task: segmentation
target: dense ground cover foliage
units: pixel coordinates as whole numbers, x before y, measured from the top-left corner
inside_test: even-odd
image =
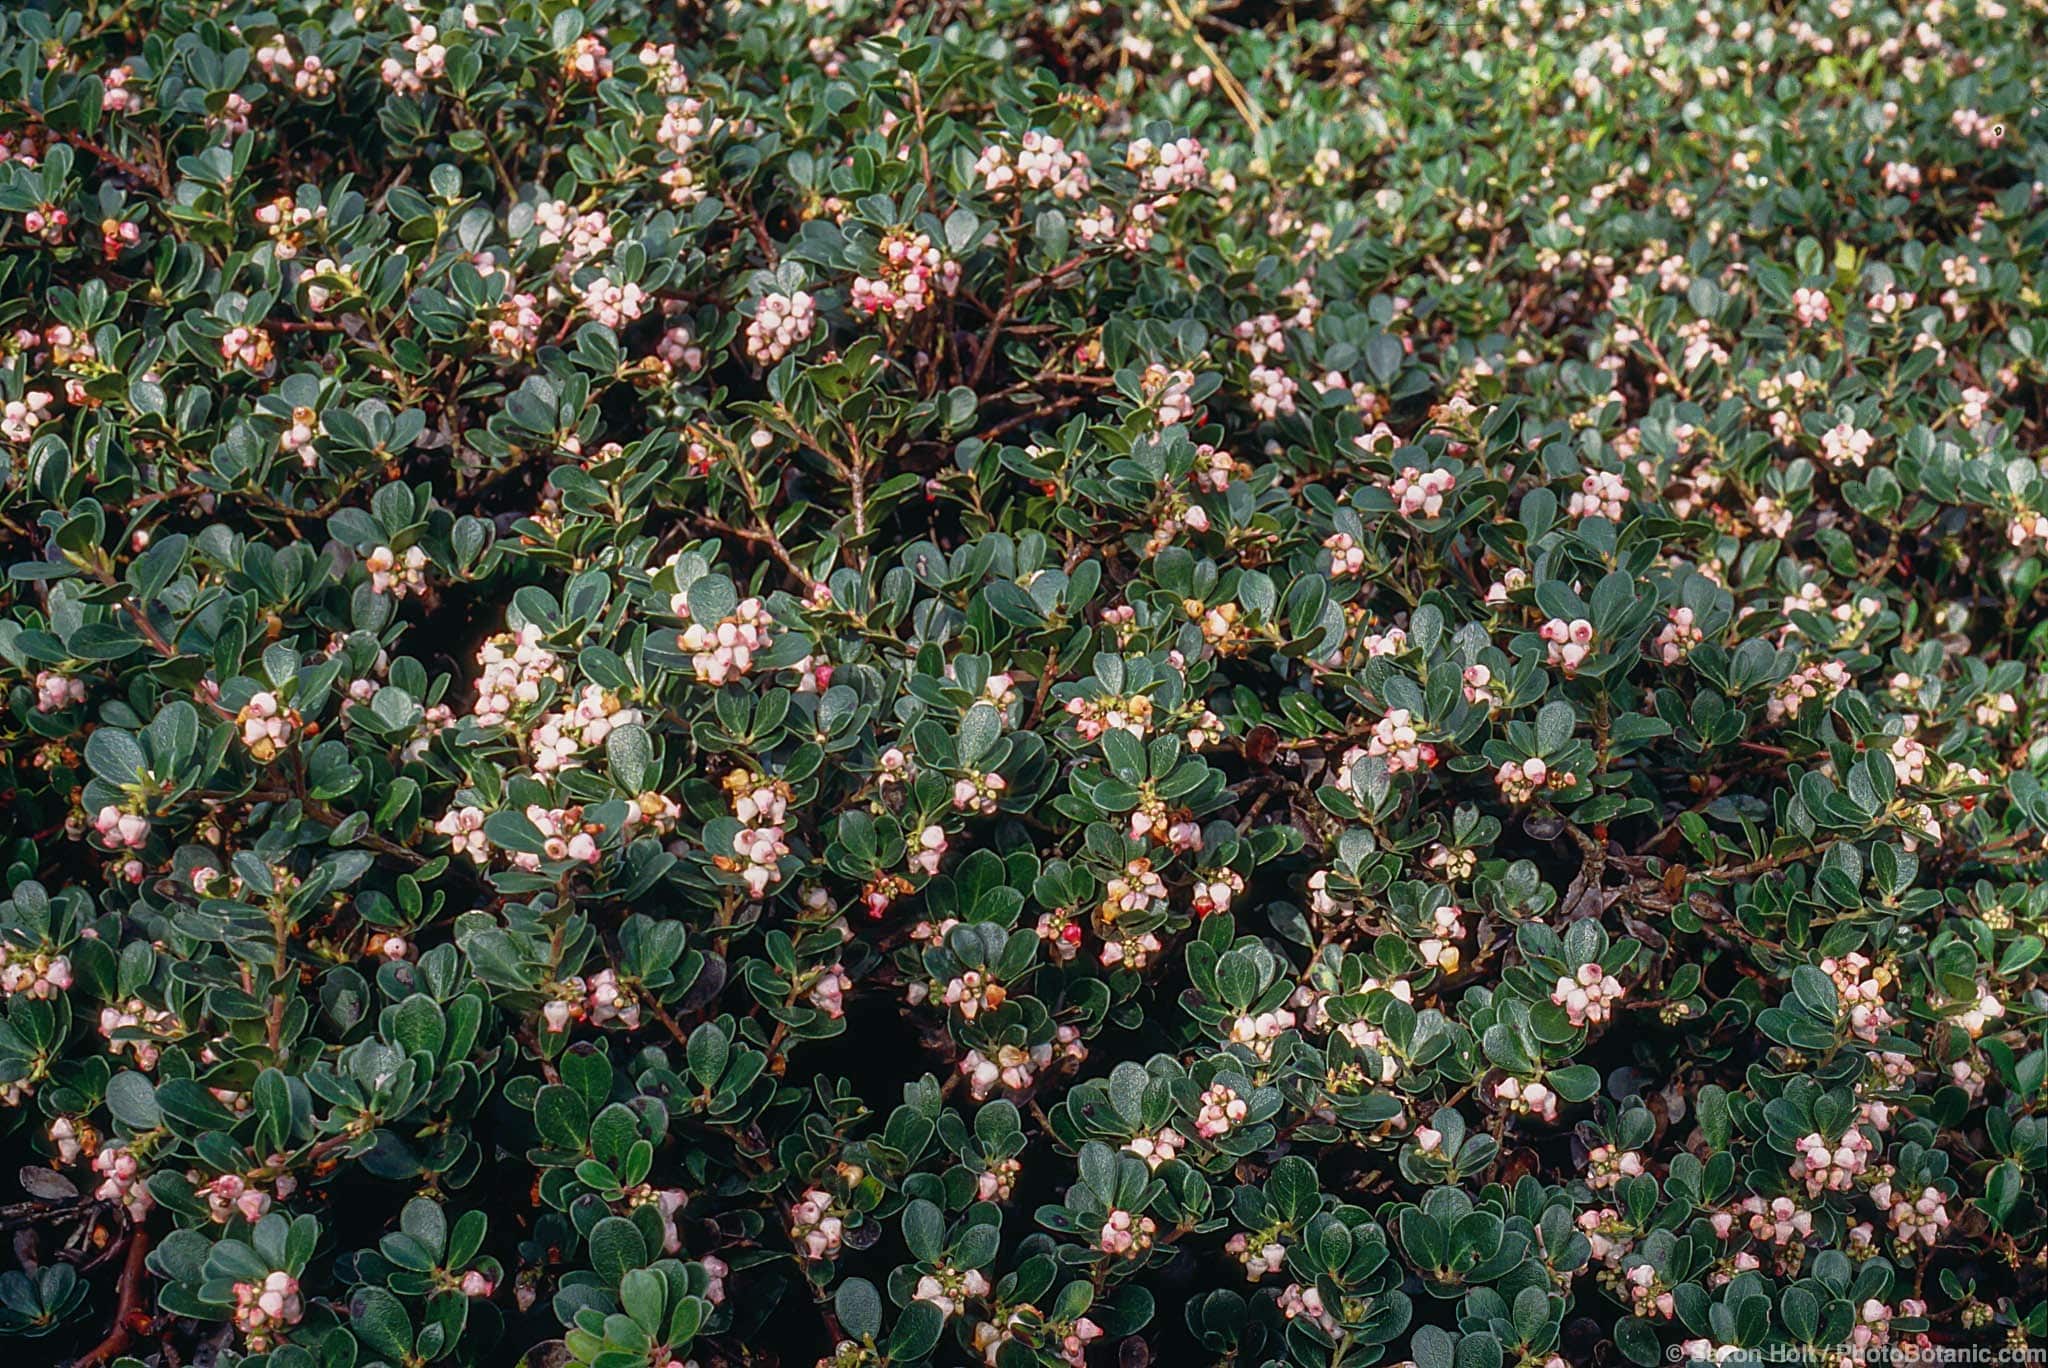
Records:
[[[2044,8],[2037,0],[1688,6],[1102,4],[286,3],[54,0],[0,15],[0,679],[8,838],[0,916],[0,1125],[13,1193],[0,1323],[44,1362],[647,1365],[1573,1365],[1778,1352],[1845,1366],[1916,1348],[2043,1344],[2047,654]]]

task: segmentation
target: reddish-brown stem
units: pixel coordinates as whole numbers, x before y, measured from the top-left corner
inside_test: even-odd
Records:
[[[112,1328],[101,1342],[74,1362],[73,1368],[93,1368],[109,1362],[123,1354],[135,1340],[139,1331],[147,1326],[150,1317],[142,1310],[141,1304],[150,1239],[147,1230],[137,1225],[132,1230],[118,1286],[117,1299]]]
[[[46,122],[40,111],[23,101],[13,101],[13,107],[26,117],[32,120],[50,136],[92,156],[104,164],[136,180],[152,187],[166,199],[172,193],[168,177],[160,168],[144,166],[119,156],[103,145],[82,134],[57,129]]]

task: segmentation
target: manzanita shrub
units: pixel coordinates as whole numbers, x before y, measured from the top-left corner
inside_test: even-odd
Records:
[[[1690,1360],[1844,1365],[2048,1340],[2046,834],[2048,71],[2040,0],[1693,5],[770,3],[50,0],[0,14],[0,538],[4,538],[0,1118],[13,1192],[0,1321],[36,1363],[643,1368],[1104,1365],[1521,1368]]]

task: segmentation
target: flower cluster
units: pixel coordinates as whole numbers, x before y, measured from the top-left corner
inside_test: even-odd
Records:
[[[1098,1246],[1104,1253],[1112,1256],[1131,1257],[1141,1256],[1151,1248],[1157,1229],[1156,1223],[1150,1216],[1136,1216],[1125,1210],[1112,1210],[1104,1222],[1098,1236]]]
[[[1825,1192],[1851,1190],[1868,1163],[1874,1144],[1860,1129],[1851,1129],[1834,1141],[1830,1141],[1817,1132],[1810,1133],[1798,1141],[1796,1159],[1791,1167],[1791,1177],[1804,1182],[1809,1196],[1817,1196]]]
[[[1436,518],[1442,514],[1448,497],[1456,487],[1456,476],[1448,470],[1434,469],[1424,472],[1410,466],[1404,468],[1388,485],[1388,493],[1400,516]]]
[[[1088,160],[1086,154],[1070,149],[1061,138],[1035,129],[1023,134],[1014,152],[1000,143],[989,143],[978,156],[972,171],[992,196],[1014,191],[1018,187],[1047,192],[1057,199],[1078,200],[1087,194],[1090,184]]]
[[[870,315],[886,312],[899,319],[908,319],[930,308],[939,296],[954,294],[960,278],[959,263],[943,254],[926,234],[892,230],[883,240],[878,250],[879,262],[874,276],[858,275],[852,281],[850,298],[854,307]]]
[[[692,668],[699,680],[714,687],[746,675],[753,665],[755,656],[768,647],[777,624],[757,597],[743,600],[733,611],[713,623],[691,622],[677,637],[678,648],[690,655]],[[687,616],[687,604],[679,602],[674,606],[679,616]]]
[[[253,1351],[261,1352],[276,1344],[284,1332],[301,1322],[304,1311],[299,1285],[295,1278],[283,1271],[273,1271],[257,1282],[237,1282],[233,1287],[235,1327],[243,1333],[245,1345]]]
[[[1572,976],[1559,976],[1550,998],[1553,1003],[1564,1008],[1573,1026],[1597,1025],[1608,1020],[1613,1015],[1614,1005],[1625,995],[1625,986],[1617,979],[1605,973],[1598,963],[1581,964]]]
[[[1588,619],[1578,618],[1568,622],[1560,618],[1552,618],[1543,624],[1538,633],[1547,646],[1547,661],[1569,677],[1575,674],[1590,656],[1596,630]]]
[[[809,293],[799,290],[789,294],[771,293],[762,298],[746,330],[746,349],[749,356],[763,365],[774,365],[810,337],[816,325],[816,304]]]

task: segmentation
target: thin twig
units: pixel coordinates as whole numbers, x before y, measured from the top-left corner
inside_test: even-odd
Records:
[[[1175,21],[1208,59],[1218,84],[1236,110],[1255,134],[1264,128],[1266,120],[1223,58],[1201,33],[1176,0],[1164,0]]]
[[[17,111],[32,120],[48,135],[92,156],[106,165],[138,181],[151,186],[162,196],[168,198],[172,192],[168,176],[161,167],[149,167],[126,159],[85,135],[58,129],[49,124],[40,112],[26,102],[17,100],[10,103]]]

